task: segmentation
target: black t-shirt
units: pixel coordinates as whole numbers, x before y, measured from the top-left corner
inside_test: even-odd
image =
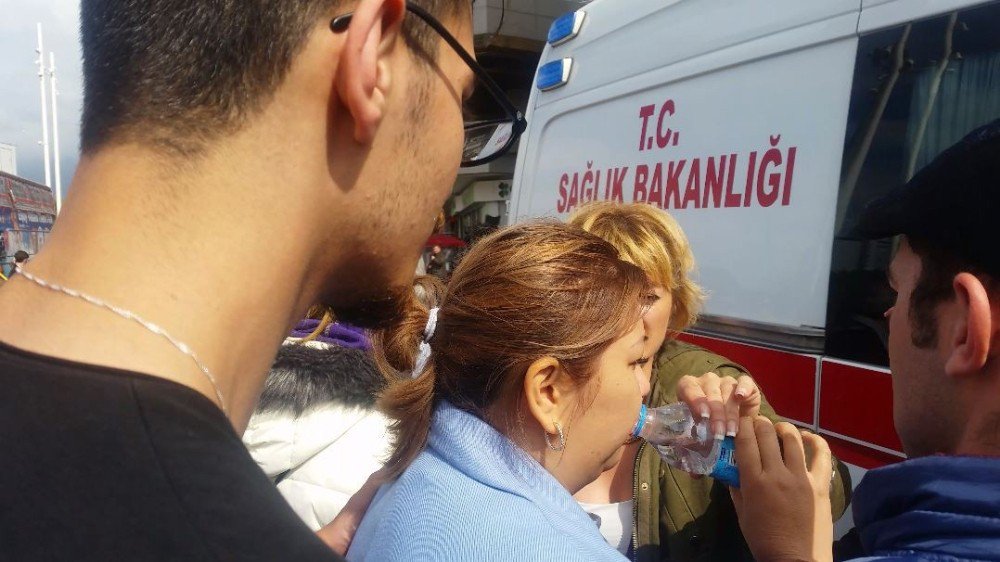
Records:
[[[205,560],[304,561],[340,561],[293,512],[263,472],[258,468],[224,415],[204,396],[186,387],[163,379],[119,370],[83,365],[28,353],[0,344],[0,560],[201,561]]]

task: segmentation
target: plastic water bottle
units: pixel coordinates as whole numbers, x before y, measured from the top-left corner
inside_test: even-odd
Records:
[[[739,477],[734,457],[734,440],[730,437],[716,440],[710,428],[708,419],[695,419],[687,405],[683,403],[675,403],[651,409],[645,405],[641,406],[638,419],[632,431],[633,437],[641,437],[657,449],[665,463],[692,474],[708,475],[730,486],[739,488]]]

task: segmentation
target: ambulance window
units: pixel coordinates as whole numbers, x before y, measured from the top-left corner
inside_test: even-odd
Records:
[[[906,180],[940,153],[973,129],[1000,117],[1000,5],[1000,1],[870,33],[860,38],[850,104],[837,213],[827,317],[826,347],[828,355],[867,363],[887,365],[887,325],[882,315],[894,299],[884,276],[893,251],[892,241],[853,241],[847,234],[865,204]]]

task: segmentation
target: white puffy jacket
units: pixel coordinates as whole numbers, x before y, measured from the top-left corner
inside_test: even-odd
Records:
[[[251,419],[243,439],[252,456],[269,477],[276,480],[278,489],[308,526],[316,530],[329,523],[372,473],[380,468],[389,455],[388,419],[374,409],[374,394],[381,385],[381,379],[363,351],[311,343],[307,346],[284,346],[266,385],[261,406]]]

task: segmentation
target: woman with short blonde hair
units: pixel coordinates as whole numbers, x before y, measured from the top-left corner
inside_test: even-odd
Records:
[[[573,496],[597,522],[607,540],[637,561],[669,559],[674,562],[701,560],[749,561],[754,560],[743,539],[727,489],[710,478],[698,479],[662,463],[656,449],[635,442],[624,445],[619,463]],[[647,337],[646,357],[652,358],[644,368],[650,379],[650,391],[645,400],[652,408],[678,401],[678,385],[685,376],[710,372],[717,375],[716,393],[724,401],[736,390],[738,380],[749,375],[746,369],[724,357],[676,339],[677,335],[694,324],[704,301],[704,293],[691,276],[695,270],[695,262],[689,242],[678,222],[664,211],[647,204],[602,202],[586,205],[569,218],[569,222],[609,242],[619,253],[619,258],[642,269],[653,287],[647,298],[649,307],[643,319]],[[846,468],[841,465],[831,490],[835,520],[844,512],[850,487],[849,479],[845,481]],[[759,393],[752,402],[759,405],[760,413],[775,421],[780,419]],[[717,436],[736,433],[732,423],[713,428]]]
[[[689,276],[695,271],[695,261],[688,240],[678,222],[668,213],[646,204],[622,204],[611,202],[597,202],[585,206],[572,216],[569,222],[611,243],[620,252],[618,257],[644,270],[652,283],[670,292],[673,304],[669,327],[672,331],[681,332],[695,323],[705,297],[701,287]]]

